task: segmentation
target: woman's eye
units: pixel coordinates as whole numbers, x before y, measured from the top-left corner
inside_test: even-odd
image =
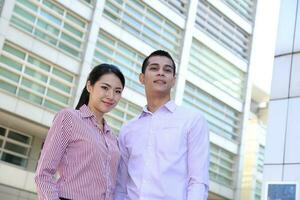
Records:
[[[104,86],[101,86],[102,89],[107,90],[108,90],[108,87]]]
[[[121,94],[123,92],[121,90],[117,90],[115,91],[117,94]]]

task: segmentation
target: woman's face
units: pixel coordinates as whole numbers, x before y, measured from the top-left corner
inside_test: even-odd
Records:
[[[87,83],[87,89],[89,93],[89,101],[88,105],[91,110],[97,113],[99,113],[103,114],[108,112],[113,108],[116,106],[120,99],[122,94],[123,88],[122,84],[120,80],[115,74],[111,73],[101,76],[100,79],[93,85],[92,86],[89,80]]]

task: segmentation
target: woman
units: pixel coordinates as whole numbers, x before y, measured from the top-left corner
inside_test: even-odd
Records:
[[[56,200],[61,199],[84,200],[99,200],[106,199],[110,200],[114,198],[113,192],[115,187],[116,175],[120,156],[116,138],[102,116],[115,107],[120,99],[125,83],[124,77],[120,70],[115,66],[107,64],[102,64],[95,67],[90,73],[87,80],[86,85],[82,93],[76,109],[62,109],[54,118],[53,124],[48,133],[39,161],[35,178],[39,199],[47,199]],[[54,176],[57,171],[60,177],[55,181]]]

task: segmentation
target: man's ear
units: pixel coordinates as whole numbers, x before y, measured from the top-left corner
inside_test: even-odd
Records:
[[[176,75],[174,75],[173,80],[172,87],[174,87],[176,83],[176,78],[177,80]]]
[[[140,83],[144,85],[145,81],[144,78],[145,80],[145,74],[144,73],[140,73],[139,75],[139,79]]]

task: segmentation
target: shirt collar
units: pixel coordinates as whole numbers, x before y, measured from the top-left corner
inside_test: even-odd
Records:
[[[169,111],[173,113],[175,111],[176,107],[177,106],[173,100],[170,100],[158,109],[159,111],[161,108],[165,108]],[[144,117],[144,116],[148,114],[152,114],[148,109],[146,104],[143,108],[143,110],[141,114],[140,114],[138,118]]]
[[[97,125],[98,125],[96,119],[96,118],[92,112],[90,110],[86,104],[83,104],[79,109],[82,117],[85,118],[91,118],[94,124]],[[104,133],[108,133],[111,132],[111,129],[104,118],[103,117],[104,121]]]
[[[90,110],[86,104],[83,104],[79,109],[81,113],[81,116],[84,118],[88,118],[93,116],[93,114]]]

